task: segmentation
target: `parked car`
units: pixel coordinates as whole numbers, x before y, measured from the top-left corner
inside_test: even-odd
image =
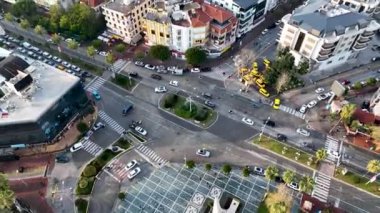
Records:
[[[141,172],[141,169],[138,167],[137,167],[134,169],[127,175],[128,179],[130,179],[130,180],[134,178],[136,176]]]
[[[310,101],[307,105],[307,107],[311,109],[312,108],[317,104],[317,101],[315,100]]]
[[[169,85],[176,87],[178,86],[178,81],[172,80],[169,82]]]
[[[74,71],[79,72],[82,70],[78,67],[74,65],[71,65],[71,67]]]
[[[208,100],[207,100],[203,103],[207,106],[213,108],[217,107],[216,106],[214,103]]]
[[[199,73],[200,72],[200,68],[194,67],[196,68],[191,68],[191,70],[190,71],[194,73]]]
[[[141,61],[136,61],[133,63],[137,66],[143,67],[146,65]]]
[[[322,94],[320,95],[316,98],[320,101],[327,99],[329,96],[325,94]]]
[[[55,56],[54,55],[53,60],[59,63],[63,62],[62,61],[61,59]]]
[[[133,168],[137,165],[137,161],[135,160],[133,160],[128,163],[127,164],[125,167],[127,171],[131,170]]]
[[[297,128],[296,132],[299,134],[300,134],[307,137],[310,136],[310,132],[302,128]]]
[[[91,74],[86,71],[84,72],[83,72],[81,76],[85,78],[87,77],[91,77]]]
[[[204,98],[212,99],[212,95],[210,93],[204,92],[201,94]]]
[[[147,134],[147,131],[141,127],[140,126],[136,126],[135,129],[135,131],[144,136],[148,135]]]
[[[155,91],[154,89],[155,93],[163,93],[167,92],[167,90],[165,86],[158,86],[160,87],[155,87]]]
[[[171,72],[175,72],[177,69],[177,67],[175,66],[171,66],[167,67],[167,70]]]
[[[94,131],[96,131],[101,128],[105,128],[105,124],[101,123],[103,122],[99,122],[95,124],[92,129]]]
[[[259,91],[259,93],[265,97],[269,97],[270,95],[267,91],[266,89],[262,88],[260,88]]]
[[[209,151],[204,148],[200,149],[199,148],[196,152],[197,155],[204,157],[210,157],[210,153],[211,155],[210,151]]]
[[[279,109],[281,104],[281,102],[279,98],[276,98],[273,103],[273,108],[275,109]]]
[[[306,104],[303,104],[299,110],[299,112],[303,113],[303,115],[306,111],[308,107]]]
[[[273,23],[266,28],[268,29],[272,29],[276,28],[277,24],[276,26],[276,23]]]
[[[348,85],[352,82],[350,81],[345,79],[340,82],[344,85]]]
[[[136,72],[130,72],[129,75],[130,77],[134,77],[135,78],[139,77],[138,73]]]
[[[299,187],[298,183],[292,182],[288,184],[285,184],[290,188],[294,190],[299,191]]]
[[[262,167],[257,167],[255,166],[253,170],[253,173],[257,175],[264,176],[265,176],[265,169],[261,168]]]
[[[70,149],[71,152],[75,152],[83,148],[83,146],[82,142],[78,142],[74,144]]]
[[[254,121],[251,120],[251,119],[244,117],[242,118],[242,122],[248,125],[253,126],[254,125]]]
[[[152,74],[151,77],[152,78],[157,80],[161,80],[163,78],[161,76],[156,74]]]
[[[263,124],[265,124],[270,127],[275,127],[275,122],[271,120],[266,120],[268,119],[264,120],[263,119]]]
[[[94,90],[92,93],[92,94],[95,99],[96,100],[100,100],[101,98],[101,97],[97,90]]]
[[[283,134],[278,133],[277,135],[277,139],[280,141],[285,142],[287,141],[287,136]]]
[[[149,64],[145,64],[144,68],[151,70],[155,70],[155,66]]]
[[[109,54],[108,53],[104,51],[100,51],[99,54],[100,55],[105,57]]]
[[[318,94],[324,92],[324,88],[318,88],[314,91]]]
[[[70,161],[70,158],[67,156],[63,154],[59,155],[58,155],[55,160],[57,163],[66,163]]]
[[[264,29],[261,34],[264,35],[268,32],[268,29]]]
[[[212,68],[210,67],[204,67],[199,69],[201,70],[199,71],[204,72],[208,72],[212,71]]]

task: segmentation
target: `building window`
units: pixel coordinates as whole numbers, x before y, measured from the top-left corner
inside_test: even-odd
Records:
[[[340,54],[341,52],[341,50],[340,50],[336,52],[338,53],[336,54]]]
[[[160,37],[164,37],[164,35],[161,31],[160,33]]]
[[[311,43],[315,43],[315,40],[309,37],[308,39],[307,37],[307,41]]]
[[[333,61],[328,61],[327,64],[331,64],[332,62]]]
[[[294,34],[296,32],[292,29],[288,28],[288,30],[287,31],[292,34]]]
[[[344,57],[340,57],[338,60],[340,61],[344,59],[346,57],[342,56]]]
[[[166,38],[170,38],[170,35],[168,34],[166,34]]]
[[[155,35],[155,30],[151,30],[151,34]]]

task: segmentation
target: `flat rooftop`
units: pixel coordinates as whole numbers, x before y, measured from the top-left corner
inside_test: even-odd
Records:
[[[123,0],[113,0],[115,1],[110,1],[104,5],[105,8],[119,12],[125,14],[129,14],[135,7],[136,6],[141,4],[147,0],[138,0],[140,1],[134,0],[129,0],[131,1]]]
[[[20,123],[35,122],[46,112],[65,94],[75,85],[81,80],[77,77],[65,72],[61,71],[56,68],[36,60],[30,64],[30,66],[22,72],[32,75],[34,87],[36,88],[34,93],[32,93],[31,98],[27,100],[13,93],[2,102],[0,102],[0,109],[7,109],[9,115],[0,117],[0,126]]]

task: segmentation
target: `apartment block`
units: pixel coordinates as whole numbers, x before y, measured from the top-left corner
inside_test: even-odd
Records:
[[[283,26],[279,40],[279,47],[282,48],[288,47],[295,58],[295,64],[297,65],[303,60],[309,61],[312,70],[318,70],[329,69],[340,65],[351,59],[356,58],[361,51],[367,48],[375,33],[380,27],[378,23],[368,16],[354,12],[336,5],[330,4],[323,5],[318,8],[312,8],[312,6],[316,6],[322,1],[317,0],[310,1],[310,5],[307,5],[296,10],[292,14],[288,14],[282,18]]]
[[[156,2],[154,6],[149,8],[144,20],[144,23],[145,43],[150,46],[155,45],[161,45],[170,46],[171,42],[170,41],[170,33],[171,33],[170,29],[171,21],[168,13],[165,7],[165,2]]]
[[[143,30],[143,20],[147,13],[149,7],[153,5],[153,0],[111,0],[111,1],[103,5],[102,8],[103,15],[105,16],[106,24],[109,31],[123,38],[123,41],[127,43],[132,45],[136,45],[139,40],[141,40],[142,36],[141,34]]]
[[[363,14],[372,15],[375,13],[379,13],[380,11],[380,6],[379,8],[380,0],[331,0],[331,3],[334,5],[339,5],[354,12],[355,12]]]

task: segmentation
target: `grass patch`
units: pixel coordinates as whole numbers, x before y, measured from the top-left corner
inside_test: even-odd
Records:
[[[131,141],[128,139],[121,138],[113,145],[117,146],[126,150],[130,148],[131,144]]]
[[[376,181],[371,183],[365,184],[370,180],[367,178],[362,176],[362,175],[349,171],[344,175],[340,172],[342,168],[338,168],[335,173],[334,175],[336,178],[341,180],[349,184],[362,189],[368,192],[378,195],[380,195],[380,183]]]
[[[87,182],[87,186],[82,188],[80,186],[79,188],[79,183],[82,179],[86,178],[81,176],[77,186],[76,189],[76,194],[79,195],[90,195],[91,192],[94,184],[95,178],[96,177],[92,177],[86,179],[88,180]]]
[[[174,113],[178,116],[187,119],[189,119],[195,116],[197,112],[197,105],[193,102],[190,108],[190,103],[186,103],[186,99],[183,97],[179,96],[178,99],[174,105],[173,110],[174,108]],[[191,107],[191,112],[190,110]]]
[[[136,83],[133,78],[131,78],[121,74],[115,74],[115,78],[112,78],[112,82],[122,87],[127,90],[131,90],[136,84]]]
[[[131,131],[127,132],[127,134],[133,137],[134,137],[141,142],[145,142],[146,140],[133,132],[129,132]]]
[[[80,213],[86,213],[87,211],[88,201],[82,198],[79,198],[75,200],[75,205],[77,209],[77,212]]]
[[[263,136],[259,142],[259,138],[253,139],[253,143],[258,145],[264,148],[272,151],[289,159],[291,159],[299,162],[305,165],[315,169],[316,167],[316,162],[313,156],[307,153],[300,150],[287,145],[276,140],[268,137]],[[309,158],[313,158],[313,159],[310,165],[307,164],[309,160]],[[298,160],[294,160],[297,155],[297,151],[299,153],[298,158]],[[284,146],[286,150],[283,154]]]
[[[264,201],[262,202],[261,202],[258,209],[258,213],[269,213],[269,209]]]

